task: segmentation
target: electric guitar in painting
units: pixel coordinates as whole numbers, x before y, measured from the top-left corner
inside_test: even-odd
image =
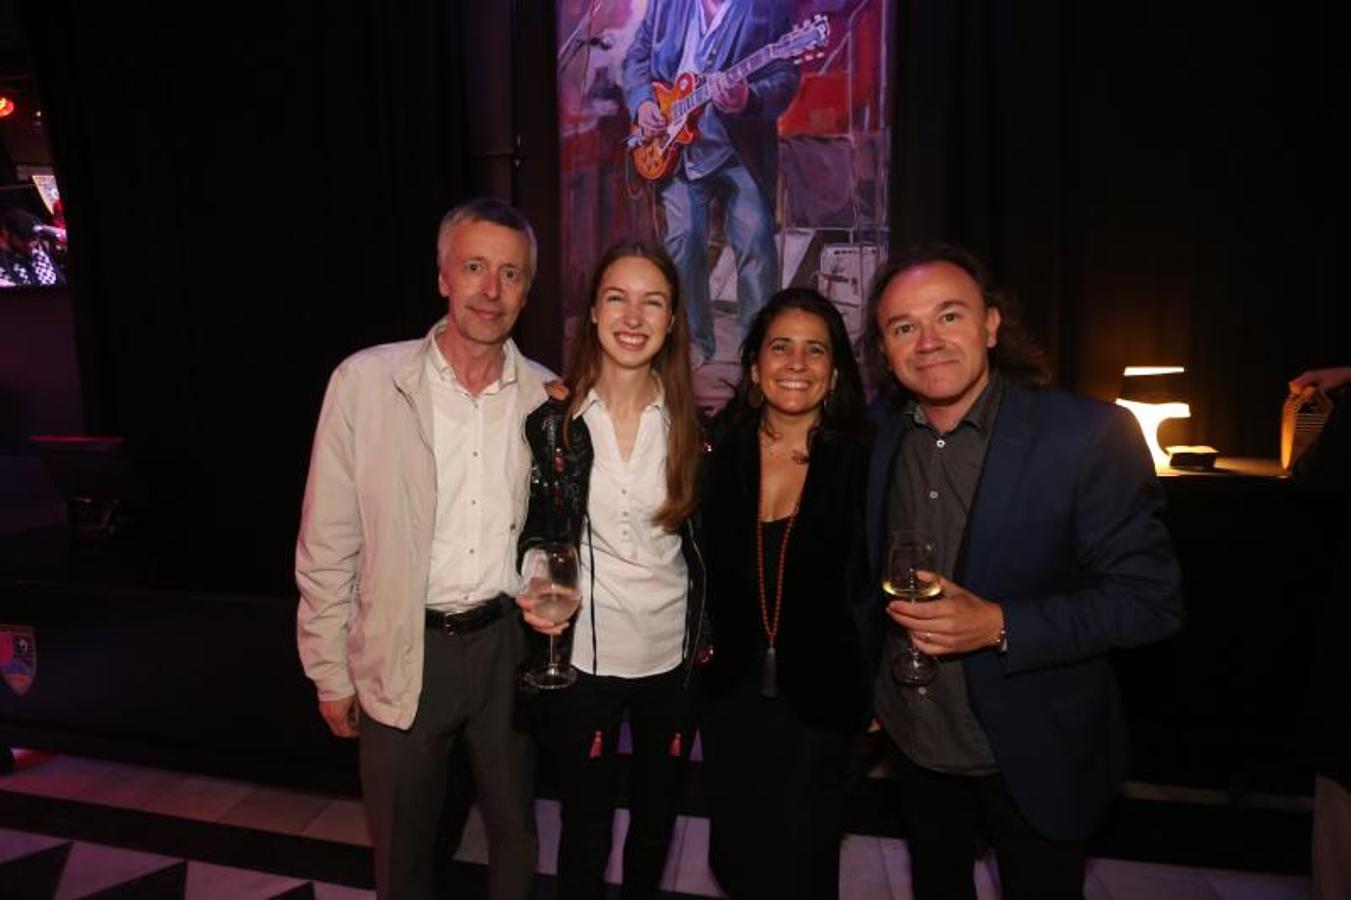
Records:
[[[666,178],[673,172],[679,160],[681,149],[698,138],[697,121],[713,94],[708,78],[689,72],[680,74],[672,85],[653,81],[655,100],[667,124],[660,133],[646,137],[636,123],[627,142],[636,170],[643,178],[656,181]],[[810,52],[826,44],[829,37],[829,24],[824,15],[817,15],[796,27],[775,42],[759,49],[723,73],[732,81],[745,79],[773,61],[789,59],[800,62],[812,57]]]

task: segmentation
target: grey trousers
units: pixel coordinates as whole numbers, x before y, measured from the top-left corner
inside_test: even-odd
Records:
[[[489,896],[494,900],[522,900],[530,895],[538,857],[533,804],[534,746],[530,738],[512,728],[514,670],[527,653],[519,619],[509,614],[484,629],[462,636],[427,630],[422,689],[414,722],[408,731],[390,727],[362,715],[360,726],[360,767],[364,801],[374,846],[377,895],[392,900],[415,900],[436,897],[435,859],[438,823],[445,798],[451,748],[459,738],[464,741],[489,842]]]

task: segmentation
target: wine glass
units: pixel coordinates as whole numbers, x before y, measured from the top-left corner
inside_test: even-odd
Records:
[[[532,614],[555,624],[567,622],[580,607],[580,594],[578,590],[578,559],[575,546],[566,543],[548,542],[532,548],[527,552],[523,569],[525,580],[524,594],[532,599]],[[547,663],[526,673],[523,680],[532,687],[542,690],[566,688],[575,682],[578,673],[571,665],[558,659],[556,636],[550,634]]]
[[[888,597],[914,602],[934,601],[941,593],[941,586],[936,577],[934,544],[926,535],[915,531],[895,531],[889,536],[882,588]],[[907,633],[903,645],[892,658],[892,674],[900,684],[913,687],[923,686],[932,682],[937,673],[937,659],[916,649]]]

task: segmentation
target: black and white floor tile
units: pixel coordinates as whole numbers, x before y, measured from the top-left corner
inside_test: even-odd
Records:
[[[20,751],[17,772],[0,778],[0,898],[7,900],[72,900],[79,898],[144,898],[148,900],[241,900],[270,898],[336,900],[373,897],[368,835],[358,800],[116,763]],[[1090,863],[1085,896],[1099,900],[1142,898],[1160,900],[1293,900],[1310,896],[1309,882],[1290,861],[1291,850],[1265,853],[1252,846],[1253,833],[1234,832],[1234,858],[1203,864],[1186,853],[1172,853],[1168,834],[1158,834],[1157,852],[1146,842],[1110,837]],[[898,900],[911,897],[905,841],[864,824],[846,838],[842,851],[842,897],[846,900]],[[697,814],[680,818],[663,885],[673,898],[721,897],[706,864],[708,821]],[[485,897],[486,842],[481,820],[471,812],[451,874],[460,896]],[[558,803],[545,797],[536,804],[541,839],[539,896],[554,898],[553,876],[558,830]],[[1272,844],[1297,845],[1307,810],[1271,810],[1273,818],[1252,820]],[[1196,820],[1183,816],[1182,828],[1212,827],[1211,821],[1241,822],[1243,817],[1222,809],[1210,820],[1204,810],[1215,798],[1189,796]],[[975,871],[979,896],[985,900],[999,897],[994,862],[982,859]],[[1155,787],[1136,787],[1143,815],[1166,800]],[[608,873],[611,883],[620,876],[617,854]],[[614,823],[618,834],[627,827],[622,809]],[[1139,830],[1160,832],[1146,820]]]

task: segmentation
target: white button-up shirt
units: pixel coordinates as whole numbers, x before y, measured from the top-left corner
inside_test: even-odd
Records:
[[[437,499],[426,604],[451,612],[463,612],[501,593],[515,595],[521,587],[515,563],[518,532],[528,502],[529,452],[523,434],[523,422],[529,411],[518,387],[517,368],[525,363],[510,340],[503,346],[504,360],[501,376],[475,397],[460,383],[434,340],[427,358],[426,376],[431,387],[437,484]]]
[[[586,599],[575,626],[571,662],[582,671],[599,675],[635,678],[667,672],[681,663],[688,597],[688,578],[679,534],[666,531],[652,520],[665,501],[669,422],[661,395],[642,411],[636,438],[628,461],[621,457],[612,419],[601,398],[593,389],[579,411],[588,428],[594,453],[588,500],[591,549],[584,534],[580,555],[583,594],[591,588],[592,551],[595,565],[594,593]],[[593,654],[593,613],[595,650]]]

